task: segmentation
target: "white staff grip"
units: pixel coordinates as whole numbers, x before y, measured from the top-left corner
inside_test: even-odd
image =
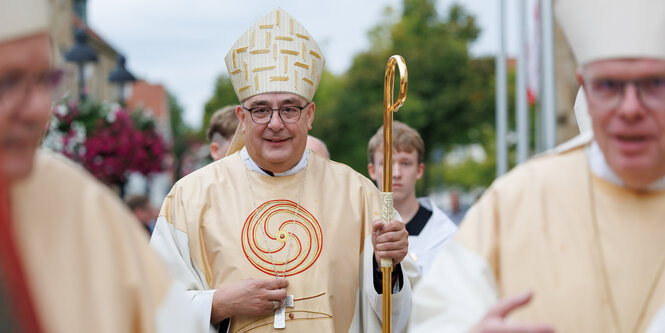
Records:
[[[381,192],[381,219],[384,224],[392,220],[394,215],[393,196],[393,192]],[[381,267],[393,267],[392,259],[388,258],[381,258]]]

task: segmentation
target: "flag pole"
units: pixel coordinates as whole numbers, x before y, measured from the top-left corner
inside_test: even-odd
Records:
[[[527,86],[527,52],[526,48],[527,38],[527,17],[526,19],[527,4],[527,0],[519,0],[518,5],[519,37],[516,83],[516,111],[517,137],[517,161],[519,165],[528,159],[530,147],[529,140],[529,118],[528,109]]]
[[[498,177],[506,173],[508,169],[507,148],[507,110],[508,106],[507,97],[507,81],[506,48],[506,0],[499,0],[499,51],[496,57],[496,82],[495,86],[496,92],[495,94],[496,106],[496,176]]]
[[[408,74],[404,58],[398,55],[394,55],[389,58],[386,68],[384,80],[384,95],[383,132],[384,140],[383,149],[384,153],[382,190],[381,197],[381,218],[384,223],[388,223],[393,217],[392,168],[393,133],[393,113],[397,111],[404,103],[406,98],[408,79]],[[391,333],[392,293],[392,279],[393,263],[391,259],[381,258],[382,284],[382,289],[383,305],[382,309],[383,333]],[[395,65],[397,65],[400,76],[399,92],[397,100],[393,103],[394,93],[394,87]]]

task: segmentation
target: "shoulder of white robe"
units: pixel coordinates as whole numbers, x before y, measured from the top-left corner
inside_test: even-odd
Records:
[[[432,215],[421,233],[422,235],[424,231],[424,236],[428,237],[429,244],[428,249],[437,248],[440,244],[445,242],[451,238],[456,232],[458,228],[452,220],[435,204],[431,198],[419,198],[419,202],[421,203],[428,202],[424,206],[432,211]]]
[[[476,323],[498,299],[498,291],[493,274],[486,260],[454,240],[452,240],[442,249],[434,260],[429,271],[415,288],[413,302],[413,308],[410,320],[409,331],[417,333],[424,332],[461,332],[466,331]]]
[[[215,333],[211,325],[206,325],[196,317],[191,308],[189,303],[183,293],[183,287],[174,281],[169,289],[156,314],[157,328],[157,333],[177,333],[181,332],[204,333]]]
[[[155,227],[150,243],[150,246],[162,260],[169,272],[182,288],[180,288],[182,295],[187,294],[188,303],[193,310],[198,322],[202,324],[210,322],[210,313],[212,305],[212,298],[214,291],[209,285],[202,271],[193,261],[189,252],[188,235],[184,232],[175,228],[173,224],[168,222],[164,216],[160,216]]]
[[[654,317],[651,322],[649,327],[646,332],[647,333],[660,333],[665,332],[665,307],[664,305]]]

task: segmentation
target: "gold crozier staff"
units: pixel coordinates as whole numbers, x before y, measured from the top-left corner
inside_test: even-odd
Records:
[[[382,191],[381,196],[381,218],[384,223],[388,223],[393,217],[392,169],[393,131],[393,112],[396,112],[405,102],[407,90],[408,76],[406,65],[402,56],[394,55],[389,58],[386,68],[384,82],[384,111],[383,115],[384,125],[383,129],[384,139],[384,144],[383,146],[384,154]],[[392,294],[392,279],[393,263],[391,259],[387,259],[381,258],[381,266],[383,283],[382,287],[383,299],[383,333],[391,333],[391,316],[392,306],[391,302]],[[393,104],[394,90],[395,63],[399,70],[400,77],[399,94],[397,100]]]

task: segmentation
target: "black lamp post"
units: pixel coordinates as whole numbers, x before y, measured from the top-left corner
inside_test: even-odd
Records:
[[[126,60],[124,56],[118,55],[116,59],[117,65],[109,74],[108,78],[109,82],[118,84],[118,96],[120,104],[124,104],[124,91],[125,83],[130,82],[136,81],[136,78],[127,70],[125,66]]]
[[[65,57],[67,61],[76,63],[79,70],[79,86],[80,100],[85,101],[84,67],[87,62],[97,62],[98,58],[95,50],[87,44],[87,34],[83,29],[77,28],[75,32],[75,44],[70,50],[66,52]]]

